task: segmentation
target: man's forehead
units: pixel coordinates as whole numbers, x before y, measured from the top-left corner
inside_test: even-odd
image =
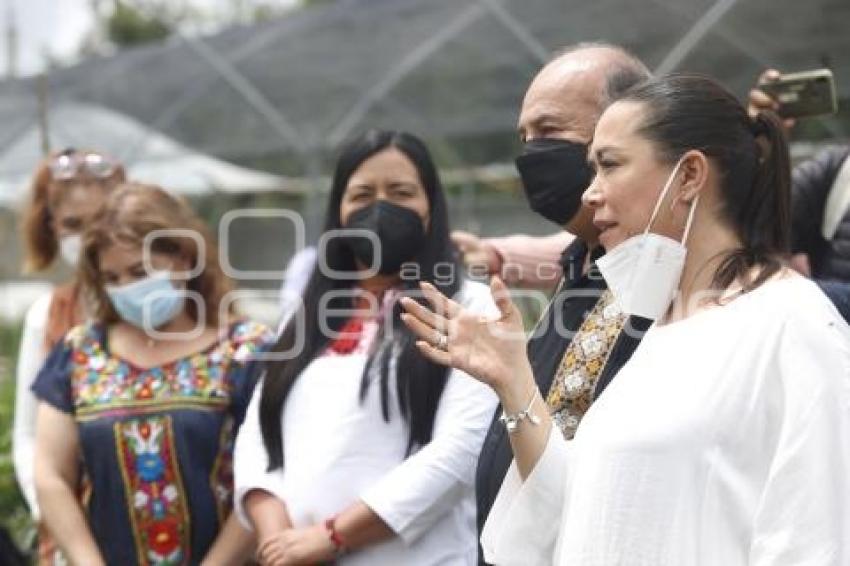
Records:
[[[548,119],[555,120],[562,124],[575,123],[584,123],[590,120],[595,122],[599,106],[600,88],[597,82],[585,72],[570,73],[570,76],[560,75],[558,80],[554,80],[537,83],[532,85],[525,98],[520,112],[519,123],[520,128]]]
[[[544,99],[559,100],[580,95],[587,90],[588,84],[595,82],[591,67],[590,68],[572,69],[562,72],[542,72],[531,84],[526,95],[526,100]]]
[[[535,106],[548,107],[561,107],[578,103],[598,104],[602,93],[602,82],[603,74],[600,68],[591,61],[582,59],[565,59],[551,63],[540,72],[530,85],[523,102],[523,110],[530,109]]]

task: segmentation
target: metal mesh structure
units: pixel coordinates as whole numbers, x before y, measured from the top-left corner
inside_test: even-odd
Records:
[[[444,169],[510,161],[516,150],[513,132],[521,97],[531,77],[554,49],[579,41],[607,40],[630,48],[651,67],[662,71],[685,70],[712,74],[743,98],[761,70],[771,65],[790,72],[830,63],[842,97],[850,98],[850,3],[845,0],[640,0],[596,0],[342,0],[330,5],[303,10],[278,21],[250,27],[233,28],[210,38],[175,38],[165,44],[142,47],[52,72],[49,82],[51,104],[74,101],[103,106],[129,116],[193,148],[235,162],[293,176],[312,176],[326,172],[335,148],[346,139],[372,125],[405,129],[427,138]],[[3,85],[8,99],[0,102],[0,118],[6,126],[0,136],[0,148],[35,121],[34,80]],[[812,122],[814,135],[850,138],[847,122],[835,117]],[[144,139],[123,149],[123,158],[131,162],[144,147]]]
[[[206,154],[237,164],[282,175],[291,191],[307,195],[285,197],[281,191],[205,197],[193,202],[213,227],[223,213],[242,207],[283,208],[303,212],[311,242],[322,225],[323,191],[329,184],[326,176],[341,141],[373,126],[407,130],[426,138],[448,187],[452,225],[488,235],[522,232],[533,234],[551,233],[556,228],[530,212],[519,191],[480,191],[469,179],[518,188],[512,161],[519,148],[514,126],[527,83],[554,50],[580,41],[609,41],[630,49],[656,71],[685,70],[713,74],[743,99],[761,71],[770,66],[789,72],[830,65],[845,107],[841,115],[804,121],[794,138],[850,140],[850,9],[849,0],[533,0],[339,0],[260,25],[232,28],[209,38],[175,37],[165,43],[140,47],[50,72],[48,130],[55,145],[77,141],[114,154],[130,166],[170,160],[166,147]],[[36,79],[0,83],[0,161],[0,187],[19,185],[18,197],[26,193],[25,183],[41,150]],[[234,227],[232,262],[241,269],[280,270],[293,251],[291,235],[274,221],[243,223]],[[12,211],[5,210],[0,197],[1,279],[17,276]],[[242,286],[275,288],[280,281],[239,281]],[[177,143],[157,143],[162,136]]]

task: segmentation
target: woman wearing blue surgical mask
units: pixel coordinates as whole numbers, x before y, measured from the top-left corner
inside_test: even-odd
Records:
[[[481,320],[429,288],[431,299],[445,315],[405,301],[405,321],[426,340],[439,328],[447,334],[443,351],[423,341],[419,348],[434,361],[461,368],[495,388],[501,400],[515,458],[485,527],[482,542],[488,562],[499,565],[648,564],[655,566],[789,564],[844,565],[850,563],[850,375],[850,329],[817,286],[788,268],[790,177],[788,149],[778,117],[763,113],[751,120],[735,97],[708,78],[681,75],[655,79],[633,89],[603,112],[588,155],[597,175],[585,195],[608,253],[597,262],[622,310],[656,320],[634,354],[582,420],[573,441],[564,441],[554,430],[518,341],[506,340],[504,332],[519,329],[519,315],[497,280],[493,286],[502,315],[498,320]]]
[[[253,540],[230,513],[232,498],[232,445],[253,387],[252,355],[272,338],[267,327],[233,316],[226,297],[231,286],[218,265],[218,253],[205,227],[185,203],[154,186],[123,184],[111,194],[98,218],[85,229],[80,262],[83,285],[93,296],[92,322],[73,328],[53,350],[32,387],[39,400],[35,482],[43,519],[71,564],[239,564],[250,556]],[[91,485],[82,505],[75,493],[82,473]]]
[[[473,481],[476,460],[495,406],[495,396],[481,384],[456,371],[431,363],[416,350],[412,334],[400,323],[398,297],[415,290],[418,280],[431,281],[476,313],[494,309],[485,286],[463,280],[449,237],[447,204],[433,163],[425,145],[410,134],[375,130],[362,135],[343,151],[336,166],[319,253],[319,260],[302,300],[271,352],[279,357],[267,364],[262,387],[258,387],[236,444],[236,509],[245,523],[257,532],[259,562],[270,566],[325,563],[378,566],[474,565],[477,558]]]
[[[96,151],[67,149],[51,154],[40,163],[33,176],[30,199],[22,213],[23,222],[22,239],[25,246],[24,270],[28,273],[41,273],[61,263],[71,270],[72,276],[35,301],[26,313],[18,356],[13,444],[13,454],[16,476],[34,521],[39,527],[39,563],[53,565],[55,548],[47,532],[41,526],[39,509],[36,501],[33,473],[37,400],[29,389],[48,353],[70,328],[86,320],[90,306],[75,275],[81,244],[81,232],[102,206],[110,191],[125,179],[124,168],[114,159]]]

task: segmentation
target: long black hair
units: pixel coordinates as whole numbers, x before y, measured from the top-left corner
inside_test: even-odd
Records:
[[[327,240],[324,258],[329,269],[314,269],[297,312],[285,327],[272,351],[288,352],[301,345],[292,359],[267,361],[259,411],[261,429],[271,471],[284,465],[281,414],[287,397],[299,375],[328,345],[330,338],[323,328],[339,331],[347,320],[333,312],[352,309],[352,298],[345,294],[333,292],[352,288],[356,283],[351,279],[329,277],[328,273],[353,272],[357,269],[353,252],[339,237]],[[393,148],[403,153],[416,168],[429,201],[430,221],[425,242],[412,261],[418,265],[422,280],[429,281],[447,296],[453,296],[462,286],[458,274],[462,273],[450,238],[447,205],[435,165],[425,144],[413,135],[402,132],[371,130],[355,140],[343,150],[337,162],[327,209],[324,232],[340,229],[340,204],[349,179],[362,163],[379,152]],[[376,343],[381,344],[370,357],[361,380],[361,402],[369,385],[368,377],[374,369],[380,374],[380,388],[383,419],[388,422],[392,413],[389,401],[390,374],[395,373],[399,412],[409,425],[407,454],[431,441],[436,410],[448,377],[448,369],[428,361],[416,349],[414,336],[400,321],[400,305],[394,304],[389,328],[382,328]],[[454,276],[436,278],[435,273],[443,265],[450,265]],[[417,287],[419,281],[403,280],[402,285],[410,291]]]
[[[790,193],[791,175],[788,145],[780,119],[772,111],[762,111],[754,118],[750,117],[740,102],[727,90],[710,78],[697,75],[675,74],[646,81],[630,90],[619,100],[642,103],[645,113],[637,133],[655,144],[664,160],[674,164],[689,150],[699,150],[714,162],[720,174],[723,219],[734,229],[743,246],[726,255],[714,275],[711,287],[725,290],[736,280],[743,280],[743,293],[754,289],[782,269],[790,248]],[[762,268],[751,282],[746,277],[755,266]]]

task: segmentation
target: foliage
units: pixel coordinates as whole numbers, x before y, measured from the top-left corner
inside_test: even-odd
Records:
[[[286,12],[286,4],[273,0],[229,0],[216,9],[206,7],[196,0],[90,0],[96,28],[83,42],[81,53],[85,55],[102,51],[104,47],[130,47],[147,43],[161,41],[176,33],[208,33],[234,24],[251,24],[271,20]]]
[[[12,325],[0,325],[0,524],[11,532],[16,542],[21,548],[29,547],[34,533],[27,508],[16,482],[12,458],[12,436],[15,393],[14,371],[21,330],[19,323]]]
[[[137,6],[121,0],[116,0],[114,10],[105,22],[108,38],[114,44],[120,47],[131,46],[148,42],[161,40],[171,35],[177,22],[168,20],[162,12]]]

